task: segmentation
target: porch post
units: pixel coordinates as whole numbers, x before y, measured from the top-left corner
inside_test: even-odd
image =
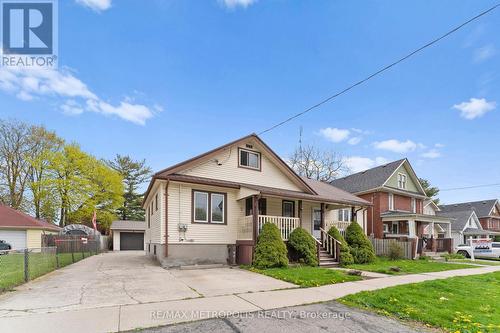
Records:
[[[299,225],[302,229],[302,219],[303,211],[302,204],[302,200],[299,200],[298,203],[298,215],[299,221]]]
[[[434,237],[435,224],[433,220],[430,225],[430,229],[431,229],[430,231],[433,238],[434,238],[433,235]]]
[[[257,241],[258,231],[258,222],[259,208],[258,204],[259,198],[258,200],[258,195],[253,195],[252,198],[252,210],[253,230],[253,242],[255,245]]]
[[[321,225],[322,229],[326,230],[325,221],[325,204],[323,203],[321,203],[320,208],[321,212],[320,216],[321,214],[320,220],[321,218]]]
[[[416,238],[417,233],[416,232],[416,225],[415,220],[408,220],[409,237],[412,238]]]
[[[451,238],[452,237],[451,234],[451,223],[448,223],[447,230],[447,238]]]

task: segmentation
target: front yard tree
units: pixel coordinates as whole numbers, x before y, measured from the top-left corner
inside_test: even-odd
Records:
[[[289,159],[289,163],[293,170],[297,172],[298,174],[307,178],[325,182],[329,182],[335,179],[340,175],[349,171],[348,168],[344,162],[344,158],[338,153],[331,151],[322,151],[314,146],[308,145],[304,147],[297,147]]]
[[[289,238],[288,245],[291,249],[294,254],[298,257],[299,262],[303,262],[310,266],[318,266],[317,249],[315,240],[311,236],[304,228],[299,227],[295,229],[290,233]]]
[[[428,197],[432,199],[436,205],[439,205],[439,201],[438,195],[440,191],[438,187],[431,186],[430,182],[426,179],[422,178],[418,178],[427,196]]]
[[[254,267],[260,268],[287,267],[288,265],[287,249],[285,244],[281,238],[280,232],[277,226],[271,223],[264,223],[255,248],[255,257],[253,263]]]
[[[143,195],[138,193],[138,187],[147,181],[151,174],[152,170],[145,165],[145,160],[137,161],[128,156],[117,155],[115,159],[107,162],[108,165],[122,176],[125,189],[123,205],[117,209],[117,215],[123,220],[145,220],[145,213],[141,205],[142,205]]]
[[[360,226],[355,220],[354,222],[350,223],[346,230],[346,236],[345,238],[350,248],[350,251],[353,257],[356,264],[370,263],[375,261],[375,253],[372,245],[370,241],[364,233],[363,229]]]

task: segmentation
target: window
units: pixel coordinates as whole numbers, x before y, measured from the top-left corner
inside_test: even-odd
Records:
[[[149,214],[147,217],[146,215],[148,230],[150,227],[150,219]]]
[[[406,189],[406,175],[399,173],[398,176],[398,187],[401,189]]]
[[[239,166],[241,167],[253,169],[258,170],[260,170],[261,166],[261,157],[260,153],[253,151],[239,148]]]
[[[350,222],[351,220],[351,210],[347,208],[345,209],[339,209],[338,212],[338,221],[345,222]]]
[[[222,193],[217,193],[197,191],[193,191],[193,222],[198,223],[204,223],[225,224],[226,218],[225,202],[226,198],[226,194]]]
[[[390,211],[394,210],[394,195],[391,193],[389,193],[388,198],[388,207]]]
[[[224,223],[224,212],[225,196],[222,194],[218,194],[214,193],[212,194],[211,195],[211,221],[214,223]]]
[[[295,202],[293,201],[283,201],[282,204],[282,216],[285,217],[294,217],[295,215]]]
[[[392,234],[398,234],[399,232],[399,222],[392,222]]]
[[[416,200],[415,198],[411,198],[411,211],[412,213],[416,213],[417,212],[416,209]]]
[[[252,197],[250,197],[246,199],[245,204],[245,216],[248,216],[253,215],[253,201]],[[259,211],[259,215],[267,215],[267,202],[266,198],[260,198],[258,201]]]
[[[389,225],[385,223],[383,225],[383,233],[388,233],[389,231]]]
[[[157,212],[158,208],[158,194],[156,194],[155,197],[155,209]]]

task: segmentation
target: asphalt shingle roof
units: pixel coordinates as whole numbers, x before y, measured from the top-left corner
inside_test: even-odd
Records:
[[[393,162],[360,172],[341,178],[332,181],[330,184],[351,193],[356,193],[380,187],[384,184],[387,180],[397,169],[405,159],[401,159]]]
[[[112,230],[146,230],[146,223],[145,221],[141,221],[121,220],[117,220],[112,222],[112,224],[110,228]]]
[[[489,215],[492,209],[497,201],[497,199],[490,199],[492,200],[487,200],[471,202],[460,203],[456,204],[444,205],[440,205],[439,207],[441,211],[446,212],[470,210],[474,210],[476,214],[479,218],[484,217]]]
[[[0,228],[2,228],[37,229],[55,231],[59,231],[61,228],[54,224],[41,220],[37,219],[26,214],[20,211],[14,209],[10,207],[4,205],[0,205]]]
[[[454,219],[455,219],[451,224],[451,229],[454,231],[462,231],[467,223],[473,211],[472,209],[468,209],[464,210],[454,210],[440,211],[438,215],[448,217]]]

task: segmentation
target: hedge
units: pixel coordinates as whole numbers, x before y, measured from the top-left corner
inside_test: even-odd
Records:
[[[289,247],[294,250],[298,257],[299,262],[302,262],[310,266],[318,266],[317,254],[317,250],[316,243],[311,235],[304,229],[299,227],[295,229],[290,233],[288,243]]]
[[[281,237],[279,229],[273,223],[265,223],[263,226],[257,241],[253,265],[258,268],[265,269],[263,268],[283,267],[287,267],[288,265],[287,249]]]
[[[364,233],[362,229],[357,222],[354,221],[347,227],[346,232],[346,240],[349,246],[350,246],[350,250],[356,264],[370,263],[375,261],[376,257],[373,247],[370,241]]]

